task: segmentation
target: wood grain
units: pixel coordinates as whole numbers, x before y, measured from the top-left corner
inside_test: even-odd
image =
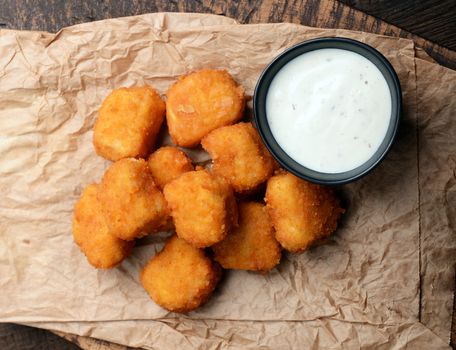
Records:
[[[210,0],[157,0],[153,1],[125,0],[80,1],[76,0],[39,0],[35,1],[19,0],[5,0],[0,9],[0,26],[7,28],[42,30],[54,32],[65,26],[90,21],[123,16],[135,15],[150,12],[168,11],[173,12],[196,12],[221,14],[237,19],[240,23],[280,22],[284,21],[319,27],[351,29],[412,39],[439,63],[456,70],[456,52],[440,46],[421,37],[352,8],[338,1],[332,0],[306,0],[302,1],[274,0],[242,0],[238,1]],[[387,0],[383,9],[383,14],[387,12],[389,3]],[[455,36],[453,32],[445,42],[453,40]],[[352,2],[359,7],[362,1]],[[413,12],[417,18],[422,13]],[[427,30],[424,25],[420,32]],[[452,5],[456,0],[449,0]],[[398,17],[391,17],[392,21]],[[453,12],[451,7],[448,12]]]
[[[423,0],[419,1],[409,0],[383,0],[377,1],[355,0],[339,0],[342,2],[364,12],[375,16],[387,22],[394,24],[426,39],[448,48],[452,50],[456,50],[456,0],[442,0],[438,1],[432,0]]]
[[[65,340],[58,336],[47,331],[29,327],[19,325],[7,324],[0,324],[0,349],[5,350],[77,350],[79,347]]]
[[[454,48],[456,38],[454,26],[456,22],[454,10],[455,0],[398,1],[394,0],[375,1],[341,0],[346,3],[380,17],[399,26],[393,25],[334,0],[238,0],[156,0],[152,1],[130,0],[34,0],[3,0],[0,6],[0,28],[39,30],[56,32],[63,27],[84,22],[124,16],[136,15],[151,12],[198,12],[225,15],[236,19],[241,23],[278,22],[293,22],[316,27],[349,29],[412,39],[438,62],[456,70],[456,52],[425,39],[431,39],[443,45]],[[16,325],[1,325],[0,330],[0,349],[12,350],[19,349],[45,349],[74,350],[76,345],[66,343],[47,332]],[[95,350],[127,350],[123,346],[111,344],[90,338],[61,333],[57,333],[84,349]],[[452,344],[456,344],[456,318],[454,312],[452,332]],[[443,19],[439,23],[438,16]]]

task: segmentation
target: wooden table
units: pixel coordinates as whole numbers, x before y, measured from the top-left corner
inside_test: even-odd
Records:
[[[141,14],[151,12],[199,12],[225,15],[236,19],[241,23],[276,22],[290,22],[319,27],[350,29],[413,39],[417,45],[425,49],[428,54],[441,64],[456,70],[456,39],[456,0],[398,1],[394,0],[370,1],[346,0],[307,0],[290,2],[286,0],[238,0],[223,1],[219,0],[156,0],[152,1],[128,0],[81,1],[77,0],[38,0],[34,1],[16,0],[4,0],[0,6],[0,28],[39,30],[54,32],[63,27],[79,23],[109,18]],[[67,334],[57,333],[61,338],[51,332],[10,324],[0,326],[0,349],[7,350],[39,349],[54,350],[71,350],[80,348],[94,350],[125,350],[125,347],[89,338]],[[453,313],[452,344],[456,346],[456,313]]]

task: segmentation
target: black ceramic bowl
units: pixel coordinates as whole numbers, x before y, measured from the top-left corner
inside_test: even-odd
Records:
[[[386,155],[393,143],[398,127],[402,106],[402,94],[399,80],[395,71],[387,59],[380,53],[370,46],[352,39],[330,37],[332,38],[321,38],[303,42],[287,50],[274,59],[263,72],[256,86],[254,94],[254,120],[264,143],[275,158],[284,168],[299,177],[315,183],[331,185],[347,183],[356,180],[365,175],[377,166]],[[274,138],[269,126],[266,114],[266,99],[269,87],[273,79],[279,70],[291,60],[307,52],[327,48],[331,48],[347,50],[360,54],[372,62],[382,73],[390,90],[392,106],[390,122],[384,139],[376,153],[365,163],[349,171],[338,173],[322,173],[305,167],[293,160],[280,146]]]

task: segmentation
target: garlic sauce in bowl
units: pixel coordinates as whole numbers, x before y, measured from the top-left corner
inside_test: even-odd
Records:
[[[357,53],[340,49],[322,49],[309,52],[295,58],[284,66],[276,75],[270,85],[266,100],[266,115],[274,137],[288,155],[305,167],[321,172],[336,173],[347,171],[360,166],[370,158],[380,146],[385,136],[390,121],[391,109],[391,98],[389,89],[385,79],[377,67],[367,59]]]
[[[281,165],[299,177],[318,183],[333,184],[350,182],[364,175],[379,163],[391,146],[397,129],[401,107],[401,95],[399,82],[393,69],[387,60],[373,48],[354,40],[341,38],[324,38],[305,42],[288,50],[273,61],[262,74],[255,91],[254,102],[255,121],[265,144]]]

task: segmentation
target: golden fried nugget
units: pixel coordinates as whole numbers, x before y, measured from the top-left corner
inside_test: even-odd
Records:
[[[233,226],[237,226],[237,207],[231,187],[224,179],[210,173],[206,170],[200,170],[185,173],[175,180],[167,184],[164,189],[164,194],[170,208],[178,236],[196,247],[207,247],[222,240]]]
[[[242,118],[244,107],[244,91],[242,87],[238,86],[228,72],[223,70],[206,70],[198,71],[182,77],[168,90],[166,105],[167,110],[166,115],[169,132],[175,144],[179,146],[188,147],[196,146],[204,136],[214,129],[234,123]]]
[[[239,212],[239,227],[230,232],[224,240],[216,244],[211,247],[215,254],[214,259],[221,264],[223,268],[230,269],[235,269],[261,271],[265,272],[273,268],[279,263],[281,256],[281,247],[275,238],[273,226],[265,205],[254,202],[242,202],[238,204]]]
[[[203,250],[196,248],[174,235],[168,239],[162,251],[153,257],[143,269],[140,275],[142,284],[150,296],[156,303],[170,311],[177,312],[187,312],[195,309],[207,301],[215,288],[221,276],[221,271],[220,266],[212,261],[205,255]]]
[[[239,123],[234,125],[219,128],[213,131],[203,138],[202,143],[203,148],[210,154],[213,160],[213,166],[212,171],[217,174],[222,176],[232,185],[235,192],[240,193],[251,192],[255,190],[270,177],[272,176],[275,166],[273,158],[263,144],[259,135],[253,126],[249,123]]]
[[[330,235],[337,227],[337,220],[344,211],[340,206],[338,200],[330,188],[314,184],[300,179],[289,173],[282,173],[273,176],[268,180],[265,200],[276,231],[276,238],[282,246],[282,247],[291,252],[301,252],[305,250],[315,242]]]
[[[155,143],[157,135],[163,122],[165,114],[165,104],[156,91],[152,88],[148,86],[143,87],[121,88],[113,91],[104,101],[99,111],[99,115],[94,127],[94,132],[93,141],[97,154],[107,159],[115,161],[123,158],[132,157],[146,157]]]
[[[105,217],[111,233],[121,239],[127,240],[131,240],[156,231],[165,225],[169,214],[166,202],[163,195],[154,183],[152,175],[146,161],[142,159],[138,160],[133,158],[126,158],[116,162],[110,166],[104,175],[99,189],[98,198],[102,204]]]
[[[193,170],[192,162],[183,151],[176,147],[165,146],[160,148],[152,154],[150,156],[148,160],[148,164],[156,184],[162,189],[169,182],[175,179],[184,173]]]
[[[110,234],[107,224],[103,215],[101,205],[97,198],[98,187],[95,183],[87,187],[78,201],[75,206],[73,220],[73,236],[74,240],[81,250],[86,256],[90,264],[97,268],[111,268],[117,265],[124,259],[129,256],[133,248],[134,242],[126,242]]]

